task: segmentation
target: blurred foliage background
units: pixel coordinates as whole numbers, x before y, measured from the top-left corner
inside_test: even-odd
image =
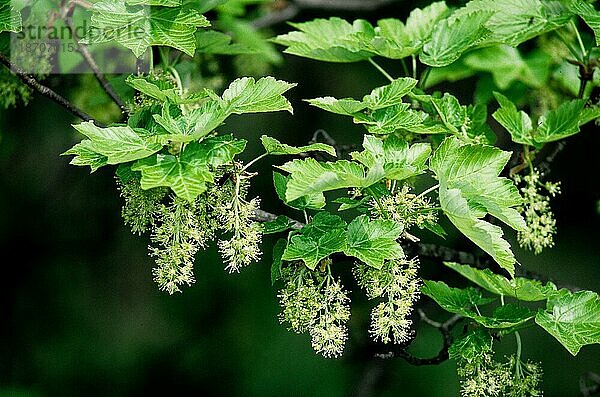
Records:
[[[135,396],[148,394],[254,396],[458,396],[458,384],[454,363],[448,361],[438,366],[414,367],[399,359],[389,361],[375,360],[364,354],[371,304],[354,293],[349,343],[342,359],[325,359],[312,352],[308,337],[292,334],[278,323],[277,289],[270,284],[270,251],[275,239],[264,239],[264,260],[234,275],[226,274],[214,247],[198,255],[195,272],[198,283],[173,297],[159,291],[151,278],[152,259],[147,256],[147,238],[133,236],[121,222],[119,197],[111,169],[101,169],[90,177],[86,169],[68,166],[69,158],[58,156],[79,139],[69,125],[75,120],[58,105],[35,95],[27,108],[8,109],[0,114],[0,246],[3,254],[0,293],[0,396]],[[536,257],[513,246],[522,265],[564,284],[600,291],[600,216],[595,205],[600,198],[597,149],[600,137],[594,125],[569,140],[567,147],[554,162],[551,179],[563,182],[563,194],[552,202],[559,221],[555,247]],[[329,64],[285,56],[283,63],[269,72],[277,78],[300,84],[290,95],[296,114],[273,114],[235,119],[222,128],[249,140],[245,160],[261,153],[258,138],[263,132],[291,144],[306,144],[317,130],[324,129],[340,143],[356,143],[362,140],[363,130],[346,119],[311,108],[301,99],[327,95],[360,97],[386,81],[368,64]],[[586,346],[575,359],[550,336],[537,330],[523,331],[524,357],[543,362],[545,396],[578,396],[580,376],[588,371],[600,373],[600,346]],[[91,76],[51,76],[47,82],[99,118],[113,112]],[[279,214],[286,211],[275,199],[271,179],[271,159],[258,164],[259,175],[253,182],[253,194],[263,197],[263,208]],[[435,355],[442,342],[436,330],[417,322],[417,339],[411,351],[422,356]],[[368,14],[340,16],[351,18],[405,17],[419,3],[406,2]],[[470,101],[475,82],[468,80],[441,88]],[[424,261],[422,276],[434,279],[449,278],[441,264]],[[243,57],[234,68],[230,57],[220,60],[226,81],[234,79],[244,68]],[[444,314],[425,297],[421,305],[433,319],[444,320]],[[451,233],[445,243],[473,251],[474,245]],[[499,355],[514,350],[513,339],[501,342]],[[303,13],[295,19],[305,20],[330,14]],[[467,283],[452,274],[449,283],[457,287]],[[399,64],[388,64],[387,68],[399,76]],[[245,59],[248,69],[254,69],[253,59]],[[286,26],[278,26],[274,32],[286,31]],[[337,265],[347,271],[351,263]],[[431,234],[423,234],[423,239],[434,240]]]

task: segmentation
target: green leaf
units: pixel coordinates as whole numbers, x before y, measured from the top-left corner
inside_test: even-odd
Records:
[[[523,301],[538,301],[545,300],[554,295],[557,290],[555,285],[549,281],[546,285],[537,280],[532,280],[520,277],[516,277],[510,280],[487,269],[480,270],[470,266],[451,262],[444,262],[444,264],[479,286],[493,293],[498,295],[511,297]]]
[[[358,20],[351,24],[342,19],[334,17],[329,19],[317,19],[303,23],[294,23],[290,25],[299,30],[275,37],[272,41],[288,47],[283,52],[303,57],[330,62],[353,62],[365,60],[373,56],[373,52],[366,50],[359,37],[358,33],[363,33],[371,37],[375,34],[373,28],[367,21]]]
[[[316,214],[310,222],[301,229],[301,233],[310,236],[314,237],[318,237],[323,235],[329,231],[333,229],[345,229],[347,225],[345,221],[338,215],[332,214],[326,211],[321,211],[316,213]]]
[[[147,157],[157,152],[162,149],[162,145],[149,141],[133,129],[127,126],[108,127],[104,128],[98,127],[91,121],[78,124],[73,126],[76,130],[86,136],[90,140],[85,140],[68,151],[63,154],[75,154],[81,158],[74,161],[81,164],[75,165],[89,165],[94,169],[99,167],[103,162],[99,155],[106,157],[106,164],[115,164],[124,163]],[[137,131],[148,132],[138,129]]]
[[[336,153],[335,148],[329,145],[321,143],[316,143],[305,146],[298,147],[294,147],[280,142],[274,138],[269,137],[263,134],[260,139],[267,153],[274,155],[297,155],[303,153],[315,151],[321,151],[335,157]]]
[[[142,177],[140,182],[143,189],[150,189],[156,187],[163,186],[170,187],[178,196],[191,202],[199,195],[205,191],[207,182],[213,182],[213,175],[207,165],[201,161],[194,158],[194,152],[198,149],[194,144],[190,144],[183,152],[181,158],[176,156],[159,154],[152,157],[138,161],[132,166],[132,170],[141,172]]]
[[[400,20],[392,18],[379,20],[373,31],[369,30],[367,32],[357,33],[357,36],[362,48],[366,51],[388,58],[395,59],[401,59],[417,53],[423,44],[415,40],[411,39],[410,33],[405,26]]]
[[[572,355],[576,356],[582,346],[600,343],[600,298],[597,293],[589,291],[581,291],[573,293],[563,289],[559,293],[549,298],[546,310],[539,309],[535,319],[536,323],[557,339]]]
[[[20,11],[19,11],[11,5],[11,1],[8,0],[0,4],[0,32],[6,31],[18,33],[22,30],[22,19]]]
[[[92,7],[93,14],[91,18],[92,24],[92,29],[86,43],[90,44],[116,41],[132,51],[138,58],[151,46],[169,46],[182,51],[190,56],[194,55],[196,46],[195,33],[197,28],[210,26],[209,21],[191,6],[186,6],[174,8],[160,7],[128,7],[123,0],[100,1]]]
[[[452,343],[448,350],[449,356],[451,359],[458,360],[464,360],[469,363],[478,362],[484,354],[493,352],[493,339],[489,332],[479,327],[470,330],[470,331]]]
[[[502,90],[507,90],[515,81],[519,81],[529,86],[536,88],[540,87],[545,83],[545,79],[540,79],[527,61],[521,55],[518,49],[507,45],[498,45],[481,49],[471,52],[465,56],[463,61],[465,65],[474,70],[491,73],[494,81],[498,88]],[[550,67],[548,58],[543,58],[546,62],[546,67]],[[546,73],[541,77],[547,77]]]
[[[341,197],[332,201],[335,203],[341,204],[337,211],[343,211],[351,209],[357,209],[362,212],[367,212],[368,204],[371,198],[369,196],[365,196],[359,200],[348,197]]]
[[[493,113],[493,117],[509,132],[514,142],[524,144],[535,145],[533,138],[534,131],[530,117],[524,111],[518,111],[515,105],[507,98],[503,95],[494,91],[494,95],[501,107]]]
[[[522,203],[522,198],[511,180],[502,177],[498,177],[510,158],[510,152],[505,152],[497,148],[485,145],[463,144],[456,138],[447,138],[438,148],[431,161],[430,167],[436,174],[440,182],[441,190],[458,189],[462,198],[472,207],[479,207],[479,211],[464,211],[470,208],[460,205],[454,209],[463,214],[474,213],[476,218],[480,218],[487,212],[517,230],[524,230],[525,222],[519,213],[514,208]],[[460,200],[455,199],[450,200],[457,206]],[[447,199],[455,194],[446,195]],[[477,215],[482,209],[486,211]]]
[[[67,151],[62,154],[65,155],[76,155],[71,161],[70,164],[78,166],[90,166],[91,172],[95,172],[99,168],[108,164],[108,157],[94,151],[92,142],[89,140],[84,140],[77,144]]]
[[[255,51],[238,43],[232,44],[232,37],[229,35],[224,33],[211,30],[201,30],[196,33],[196,51],[199,53],[225,55],[231,55],[250,54],[255,52]]]
[[[437,24],[430,40],[423,46],[423,52],[420,56],[420,60],[427,65],[435,67],[439,67],[448,65],[455,61],[467,50],[487,38],[490,32],[484,25],[494,13],[487,11],[476,11],[471,13],[458,16],[453,15]]]
[[[242,139],[236,139],[230,134],[205,139],[199,144],[193,144],[198,149],[194,151],[198,159],[213,167],[217,167],[231,163],[235,156],[236,155],[242,153],[246,147],[247,141]]]
[[[462,289],[449,287],[446,283],[437,281],[423,280],[423,285],[420,291],[431,298],[446,311],[464,316],[470,318],[478,316],[471,307],[488,304],[495,299],[484,298],[479,291],[473,288]]]
[[[400,104],[377,110],[371,113],[367,114],[360,113],[354,114],[354,123],[366,124],[366,128],[371,134],[382,135],[388,135],[393,133],[398,130],[403,130],[418,133],[436,133],[435,131],[429,132],[424,124],[426,120],[427,115],[423,112],[411,109],[408,103]]]
[[[161,115],[154,114],[153,117],[157,124],[164,128],[167,133],[159,137],[162,139],[184,143],[196,141],[206,136],[213,131],[224,122],[227,116],[220,103],[212,100],[204,103],[199,107],[185,114],[180,114],[174,118],[170,113],[170,107],[167,103],[163,107]]]
[[[353,162],[342,160],[335,162],[319,162],[312,158],[308,158],[303,160],[294,160],[277,167],[290,173],[291,177],[287,184],[286,197],[286,201],[291,202],[303,196],[311,196],[319,194],[322,196],[322,192],[345,188],[357,187],[364,188],[369,186],[380,180],[383,176],[383,168],[374,168],[368,171],[360,164]]]
[[[281,64],[283,59],[280,53],[274,44],[268,41],[264,30],[259,30],[249,21],[227,15],[221,14],[219,20],[219,26],[221,30],[232,35],[234,42],[252,51],[252,56],[247,60],[256,64],[269,66],[269,64],[276,65]]]
[[[417,80],[407,77],[401,78],[395,80],[388,85],[376,88],[368,95],[364,96],[363,101],[367,108],[374,110],[382,109],[394,105],[402,103],[402,98],[408,94],[417,84]]]
[[[599,118],[600,116],[600,106],[596,105],[594,106],[589,106],[591,107],[586,106],[582,111],[579,120],[579,125],[582,126],[586,124]]]
[[[366,104],[360,101],[355,100],[351,98],[343,99],[337,99],[333,97],[327,96],[329,97],[323,97],[312,99],[307,100],[310,104],[317,107],[332,113],[344,115],[352,115],[366,108]]]
[[[277,172],[273,172],[273,176],[275,189],[278,196],[285,204],[293,208],[301,210],[310,209],[321,209],[326,205],[325,198],[321,193],[317,193],[301,197],[292,201],[288,202],[286,198],[287,185],[290,178],[289,176],[285,176]]]
[[[593,5],[581,0],[573,0],[568,3],[568,7],[570,11],[576,14],[581,17],[588,26],[593,30],[597,47],[600,46],[600,13],[595,9]]]
[[[284,239],[278,239],[273,248],[273,262],[271,268],[271,281],[273,286],[277,280],[281,278],[281,273],[282,257],[288,242]]]
[[[353,159],[360,162],[368,168],[383,167],[385,178],[395,180],[403,180],[423,173],[427,168],[426,163],[431,153],[431,146],[427,143],[416,143],[409,147],[408,143],[404,140],[393,135],[388,137],[385,141],[373,136],[365,135],[363,145],[365,151],[351,153]]]
[[[400,236],[402,232],[402,227],[393,221],[387,220],[369,220],[368,215],[361,215],[353,220],[349,225],[347,231],[347,247],[344,252],[350,256],[354,256],[368,265],[373,267],[379,269],[383,266],[385,260],[401,259],[405,254],[397,240]]]
[[[406,33],[413,47],[420,49],[428,41],[437,25],[445,18],[447,17],[450,11],[444,1],[439,1],[433,3],[422,9],[416,8],[410,13],[405,25],[406,27]]]
[[[145,95],[162,102],[169,102],[176,105],[198,102],[208,96],[207,91],[199,93],[194,93],[182,96],[174,85],[160,80],[153,80],[152,76],[144,77],[135,77],[132,75],[126,79],[126,83],[133,88]]]
[[[254,78],[248,77],[234,80],[225,91],[222,96],[224,103],[224,107],[228,113],[233,113],[237,114],[263,112],[271,112],[285,110],[294,113],[290,103],[282,94],[297,84],[292,84],[269,77],[260,78],[257,82]]]
[[[472,309],[473,307],[486,304],[494,300],[493,298],[484,298],[479,291],[472,288],[461,289],[450,287],[442,282],[424,280],[424,284],[421,289],[422,293],[432,298],[444,309],[452,313],[458,314],[472,319],[487,328],[494,329],[502,329],[511,331],[520,327],[529,320],[533,318],[534,313],[525,307],[512,304],[507,304],[496,308],[491,316],[482,316]]]
[[[302,260],[309,269],[313,270],[318,266],[319,262],[334,253],[344,251],[346,247],[345,230],[346,223],[337,216],[332,215],[326,212],[320,212],[315,216],[311,222],[300,230],[300,234],[293,235],[290,239],[283,255],[282,259],[287,261]]]
[[[217,167],[231,162],[236,154],[241,153],[247,141],[234,139],[230,136],[221,136],[207,139],[200,143],[190,142],[179,156],[159,154],[139,161],[132,166],[132,170],[141,172],[141,185],[143,189],[148,189],[161,186],[169,187],[180,197],[192,202],[200,194],[206,190],[206,183],[212,183],[214,178],[211,168]]]
[[[546,32],[556,29],[569,21],[572,15],[559,1],[524,0],[475,0],[469,2],[466,7],[458,10],[456,14],[466,14],[474,12],[492,12],[492,17],[484,24],[491,33],[481,45],[486,45],[502,43],[515,47],[521,43]]]
[[[523,326],[528,321],[534,318],[535,314],[526,307],[513,304],[505,304],[496,308],[491,316],[473,316],[473,320],[487,328],[494,329],[502,329],[510,332]]]
[[[540,118],[535,136],[535,141],[539,143],[546,143],[562,139],[575,134],[579,132],[579,124],[581,115],[586,102],[583,98],[562,103],[556,110],[552,110],[548,112]]]
[[[460,190],[456,189],[448,189],[444,187],[440,187],[439,194],[441,207],[444,212],[457,229],[486,252],[493,257],[496,262],[503,268],[507,270],[514,277],[514,265],[516,260],[508,242],[503,239],[503,232],[501,228],[479,218],[486,214],[477,211],[470,207],[468,202],[461,194]]]
[[[493,115],[496,120],[508,130],[514,142],[540,147],[545,143],[559,140],[578,133],[581,125],[587,121],[588,112],[584,111],[585,105],[585,100],[579,99],[568,101],[563,103],[555,110],[550,110],[540,117],[537,127],[534,130],[530,117],[522,111],[518,111],[515,105],[507,98],[498,93],[493,93],[501,106]]]
[[[461,105],[457,98],[450,94],[446,93],[440,98],[430,97],[431,103],[448,131],[454,134],[458,134],[461,130],[465,129],[469,121],[466,106]]]
[[[268,234],[273,234],[278,233],[292,229],[295,223],[289,218],[285,216],[280,215],[274,220],[263,224],[263,234],[267,235]]]

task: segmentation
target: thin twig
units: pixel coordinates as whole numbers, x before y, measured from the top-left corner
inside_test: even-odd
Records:
[[[453,316],[443,323],[439,323],[428,319],[424,312],[420,311],[419,312],[421,320],[422,320],[435,328],[439,331],[442,337],[442,346],[435,357],[425,358],[416,357],[407,351],[408,346],[393,346],[388,352],[382,353],[377,353],[375,356],[382,359],[401,358],[413,365],[419,366],[426,365],[436,365],[445,361],[449,358],[449,354],[448,350],[451,345],[453,340],[451,332],[454,327],[463,317],[458,315]]]
[[[92,71],[97,80],[107,94],[121,110],[126,116],[128,112],[126,105],[116,92],[99,68],[86,45],[81,43],[72,22],[71,11],[64,20],[70,30],[78,51],[82,56]]]
[[[0,53],[0,62],[10,69],[22,82],[42,95],[52,100],[60,105],[82,120],[87,121],[93,121],[92,117],[78,108],[65,98],[58,94],[50,88],[42,84],[32,75],[25,72],[12,63],[6,55]],[[99,126],[102,125],[96,122],[94,122]]]

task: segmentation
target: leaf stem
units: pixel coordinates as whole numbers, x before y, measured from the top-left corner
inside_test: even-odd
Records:
[[[401,59],[401,63],[403,70],[405,76],[410,76],[410,72],[409,71],[405,60],[403,59]]]
[[[422,72],[421,77],[419,83],[419,87],[422,89],[426,88],[425,87],[426,82],[430,74],[432,68],[428,66],[428,67],[424,68],[426,69]]]
[[[515,331],[515,335],[517,347],[516,356],[515,374],[519,379],[522,375],[521,366],[520,367],[521,360],[522,344],[520,335],[518,331]]]
[[[440,186],[440,184],[439,183],[427,189],[421,193],[416,197],[417,199],[422,197],[435,190],[439,188]]]
[[[577,27],[572,18],[570,22],[572,27],[575,32],[577,40],[579,44],[583,57],[583,58],[587,60],[588,54],[586,49],[583,43],[581,36]]]
[[[571,43],[569,43],[567,39],[564,35],[564,34],[559,31],[561,30],[556,30],[556,32],[561,41],[563,42],[569,51],[575,58],[578,61],[582,63],[585,61],[582,57],[583,54],[579,54],[577,50],[573,47]]]
[[[241,171],[243,172],[245,171],[251,166],[255,163],[269,155],[269,153],[265,153],[257,157],[249,162],[243,167]]]
[[[380,72],[391,82],[393,82],[395,79],[384,69],[371,58],[368,58],[368,61]]]
[[[416,57],[413,53],[412,58],[412,76],[416,81],[417,77],[417,66]]]

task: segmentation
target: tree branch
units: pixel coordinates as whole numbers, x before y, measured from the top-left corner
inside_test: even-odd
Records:
[[[58,94],[50,88],[42,84],[32,75],[25,72],[12,63],[8,57],[4,54],[0,53],[0,62],[10,69],[22,82],[34,90],[57,103],[79,118],[85,121],[94,121],[92,117],[78,108],[65,98]],[[95,122],[98,126],[102,126],[96,122]]]
[[[422,358],[414,356],[406,350],[412,342],[412,340],[405,345],[401,345],[391,346],[391,348],[388,352],[375,354],[376,358],[386,359],[397,358],[401,358],[413,365],[419,366],[426,365],[436,365],[446,361],[449,357],[448,349],[451,345],[453,340],[451,332],[454,327],[463,317],[458,315],[454,315],[444,323],[438,323],[429,319],[422,310],[419,309],[418,312],[420,319],[438,330],[442,337],[442,346],[436,356],[428,358]]]
[[[81,43],[72,22],[72,8],[65,19],[66,24],[70,30],[71,34],[79,52],[82,56],[92,71],[97,80],[107,94],[121,110],[127,116],[128,110],[125,104],[116,92],[99,68],[86,45]]]

